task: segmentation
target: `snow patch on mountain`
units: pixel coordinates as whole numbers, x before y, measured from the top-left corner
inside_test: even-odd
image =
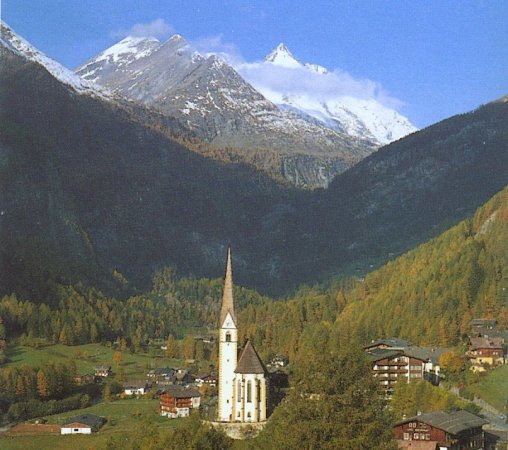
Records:
[[[37,63],[41,65],[58,80],[71,88],[80,94],[86,94],[103,98],[110,98],[111,94],[107,89],[99,87],[81,78],[31,45],[28,41],[18,35],[4,22],[0,20],[0,44],[6,48],[28,60]]]
[[[303,66],[292,54],[289,50],[284,43],[280,43],[275,49],[266,56],[265,61],[272,64],[282,67],[291,68],[299,68]]]
[[[122,56],[131,55],[135,59],[139,59],[149,55],[158,45],[159,41],[155,38],[149,38],[129,37],[131,36],[125,38],[102,53],[97,59],[97,61],[105,60],[117,63],[122,63]]]
[[[355,80],[349,74],[339,71],[330,71],[321,65],[300,62],[290,51],[285,44],[281,43],[273,51],[268,54],[263,62],[239,64],[236,68],[242,76],[269,100],[281,107],[295,111],[300,110],[302,117],[311,117],[326,126],[353,136],[368,139],[379,145],[387,144],[417,130],[407,118],[383,103],[398,103],[384,93],[380,85],[369,80]]]

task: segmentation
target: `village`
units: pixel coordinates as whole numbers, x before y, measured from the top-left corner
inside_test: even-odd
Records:
[[[103,395],[91,403],[118,404],[149,399],[158,416],[167,421],[168,427],[174,421],[196,414],[205,422],[223,428],[229,436],[238,439],[255,436],[264,427],[274,409],[289,392],[290,361],[287,355],[275,354],[265,365],[250,341],[246,341],[239,353],[237,320],[233,296],[233,284],[230,253],[228,253],[220,318],[221,326],[217,333],[205,337],[195,336],[194,340],[211,347],[218,346],[218,368],[210,363],[205,371],[196,371],[196,360],[186,360],[193,367],[152,367],[139,378],[125,377],[121,363],[121,355],[117,350],[113,355],[114,364],[97,364],[92,372],[74,376],[74,383],[78,386],[96,386]],[[394,337],[377,339],[365,344],[363,348],[380,395],[391,405],[400,384],[411,385],[421,382],[437,388],[441,392],[451,392],[470,406],[466,409],[435,410],[424,413],[416,410],[416,415],[399,417],[394,426],[392,432],[400,449],[442,450],[477,449],[497,450],[508,448],[508,426],[506,420],[506,407],[501,412],[477,397],[467,398],[464,390],[454,385],[454,374],[462,370],[479,378],[507,363],[508,330],[498,328],[496,319],[471,319],[462,354],[458,348],[424,347],[412,345],[409,341]],[[92,413],[86,407],[82,414],[74,414],[70,411],[56,423],[44,417],[37,417],[27,422],[15,424],[5,433],[12,437],[27,435],[87,435],[100,434],[103,427],[113,421],[109,417]],[[159,342],[160,351],[167,351],[167,344]],[[122,343],[118,340],[113,346],[119,347]]]

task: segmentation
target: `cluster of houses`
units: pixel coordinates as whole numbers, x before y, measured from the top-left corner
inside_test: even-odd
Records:
[[[440,367],[439,362],[441,355],[450,349],[435,347],[422,347],[414,346],[408,341],[396,338],[388,338],[370,342],[364,348],[372,364],[373,375],[379,382],[380,388],[389,399],[393,393],[393,389],[398,380],[402,378],[408,382],[412,380],[426,380],[437,386],[440,381]],[[508,331],[499,329],[496,320],[484,319],[475,319],[470,322],[471,330],[468,337],[466,357],[469,358],[471,371],[481,372],[507,362],[507,356]]]

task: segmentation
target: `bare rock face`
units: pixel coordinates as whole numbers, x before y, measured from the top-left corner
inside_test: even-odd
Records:
[[[238,148],[258,152],[268,149],[278,152],[291,166],[297,154],[301,165],[307,160],[311,167],[301,169],[298,176],[292,175],[286,176],[285,163],[278,167],[272,165],[269,171],[301,187],[325,187],[336,174],[350,167],[377,149],[377,144],[370,140],[351,136],[337,129],[332,129],[314,120],[309,120],[299,112],[279,107],[265,98],[248,83],[230,66],[215,56],[204,57],[198,53],[178,34],[161,44],[153,39],[127,38],[102,53],[76,71],[83,79],[106,87],[116,93],[178,119],[189,127],[198,137],[216,148]]]

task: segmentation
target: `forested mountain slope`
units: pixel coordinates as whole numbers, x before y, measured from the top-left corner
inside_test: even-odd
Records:
[[[419,344],[440,344],[445,346],[458,343],[460,338],[468,332],[470,320],[475,317],[497,319],[501,327],[508,327],[508,188],[507,187],[477,211],[473,218],[465,220],[440,236],[400,257],[367,276],[362,284],[348,296],[348,305],[339,317],[338,327],[350,327],[365,340],[377,337],[395,336],[408,339]]]
[[[474,217],[463,221],[438,237],[401,256],[370,274],[364,280],[346,279],[336,280],[329,286],[302,287],[291,299],[276,301],[240,287],[235,286],[235,299],[239,322],[240,343],[250,337],[265,358],[276,353],[288,354],[291,360],[331,349],[345,348],[352,340],[364,342],[374,338],[395,336],[411,340],[416,345],[438,345],[447,346],[457,344],[468,329],[469,321],[474,317],[496,318],[501,326],[508,326],[508,187],[477,211]],[[166,338],[169,334],[181,338],[193,327],[217,327],[223,279],[178,279],[171,270],[167,269],[154,274],[151,291],[122,301],[106,297],[96,290],[78,286],[54,286],[51,305],[38,305],[9,295],[0,301],[0,318],[10,339],[24,333],[34,338],[44,338],[52,342],[59,342],[63,330],[66,343],[81,343],[111,340],[121,335],[136,349],[152,338]]]

